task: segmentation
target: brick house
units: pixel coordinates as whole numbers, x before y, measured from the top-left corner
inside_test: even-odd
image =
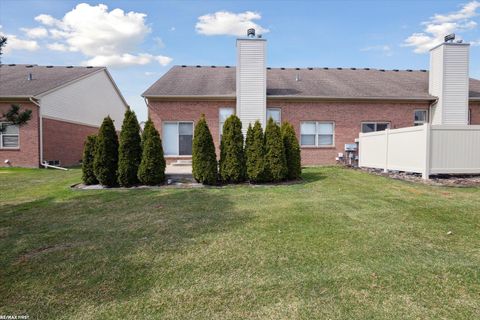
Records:
[[[19,105],[22,111],[28,109],[32,111],[32,117],[30,121],[21,127],[0,123],[5,129],[0,132],[0,159],[3,166],[32,167],[38,167],[45,161],[51,164],[63,166],[70,166],[78,164],[82,157],[83,145],[86,136],[97,132],[104,117],[110,114],[118,130],[121,125],[127,104],[106,68],[97,67],[49,66],[9,64],[11,65],[0,65],[0,116],[10,109],[12,104]]]
[[[251,37],[237,40],[237,67],[223,66],[175,66],[143,93],[147,103],[149,116],[161,132],[167,161],[171,162],[181,159],[190,159],[194,123],[204,113],[206,117],[219,155],[220,132],[224,121],[231,114],[237,114],[241,120],[245,132],[249,123],[260,120],[264,128],[267,119],[271,117],[277,122],[288,121],[294,126],[301,145],[302,165],[334,164],[339,154],[344,152],[346,144],[353,144],[360,133],[413,126],[428,122],[437,102],[437,97],[429,93],[429,72],[425,70],[388,70],[364,68],[271,68],[266,66],[266,39]],[[469,123],[480,124],[480,80],[470,79],[469,106]]]

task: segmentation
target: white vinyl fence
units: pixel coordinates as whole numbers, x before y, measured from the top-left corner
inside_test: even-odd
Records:
[[[460,126],[432,125],[427,124],[420,126],[366,133],[360,133],[359,140],[359,167],[381,168],[386,171],[393,170],[420,173],[426,179],[433,174],[480,174],[480,125]]]

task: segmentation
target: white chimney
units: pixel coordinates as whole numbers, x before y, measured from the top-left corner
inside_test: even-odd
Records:
[[[444,42],[430,50],[429,94],[438,97],[438,102],[431,107],[431,123],[439,125],[468,125],[469,82],[469,44],[456,42]]]
[[[245,135],[249,124],[259,120],[264,128],[266,123],[266,40],[255,36],[255,29],[249,29],[247,33],[247,38],[241,38],[237,39],[237,57],[236,80],[236,100],[237,98],[236,112],[242,123],[242,130]]]

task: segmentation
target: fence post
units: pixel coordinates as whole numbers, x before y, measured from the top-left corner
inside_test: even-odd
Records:
[[[425,143],[425,161],[423,170],[422,175],[422,179],[427,180],[429,179],[430,173],[430,158],[431,152],[430,148],[431,132],[431,125],[427,122],[425,125],[424,123]]]
[[[389,133],[390,129],[387,128],[385,131],[385,141],[386,145],[385,148],[386,152],[385,157],[385,163],[384,172],[387,173],[388,171],[388,161],[389,143]]]

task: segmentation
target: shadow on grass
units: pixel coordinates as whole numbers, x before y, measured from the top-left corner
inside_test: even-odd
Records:
[[[0,206],[0,254],[2,258],[0,265],[0,290],[4,293],[0,298],[0,314],[18,314],[27,313],[34,317],[52,317],[76,312],[81,304],[101,304],[112,301],[125,300],[141,296],[150,290],[158,279],[153,276],[153,271],[159,268],[169,254],[180,254],[187,247],[194,245],[199,247],[206,246],[212,238],[210,234],[226,232],[239,227],[250,219],[248,213],[234,208],[227,192],[216,190],[140,190],[78,194],[69,199],[61,200],[50,197],[13,206]]]

